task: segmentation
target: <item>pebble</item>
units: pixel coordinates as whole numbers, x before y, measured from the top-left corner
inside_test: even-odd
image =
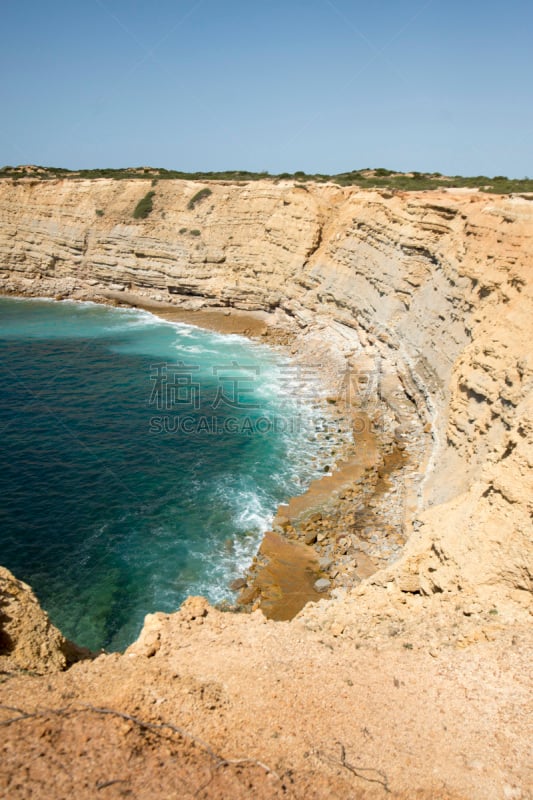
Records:
[[[341,635],[344,631],[345,627],[342,623],[338,622],[336,622],[331,625],[330,629],[330,633],[334,636],[336,637]]]
[[[326,591],[329,589],[331,582],[327,578],[322,578],[317,580],[314,584],[314,588],[316,592],[321,593]]]

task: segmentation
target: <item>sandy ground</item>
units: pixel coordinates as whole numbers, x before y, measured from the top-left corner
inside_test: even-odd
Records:
[[[421,615],[419,636],[362,639],[309,631],[298,618],[290,623],[267,621],[259,611],[249,617],[216,611],[193,599],[176,615],[154,617],[147,635],[124,656],[111,655],[74,665],[68,672],[42,677],[3,674],[0,689],[1,763],[0,798],[50,797],[221,798],[443,798],[469,800],[521,800],[532,797],[533,780],[532,763],[531,630],[515,625],[511,630],[498,623],[469,645],[429,648],[424,643],[431,620]]]
[[[248,312],[232,308],[202,308],[195,310],[180,308],[171,303],[161,302],[152,299],[132,292],[105,290],[95,296],[95,300],[105,298],[106,300],[146,310],[170,321],[187,323],[225,334],[238,334],[253,337],[267,335],[271,315],[261,312]]]

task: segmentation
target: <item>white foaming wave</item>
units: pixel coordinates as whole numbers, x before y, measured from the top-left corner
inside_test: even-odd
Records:
[[[193,580],[187,591],[194,594],[202,594],[214,603],[224,600],[233,600],[235,596],[229,588],[231,581],[245,573],[258,549],[263,533],[271,527],[275,502],[251,479],[243,476],[225,477],[220,479],[213,487],[213,503],[218,502],[229,510],[232,521],[233,532],[228,537],[231,543],[229,549],[214,538],[211,547],[203,548],[201,552],[190,553],[193,559],[203,562],[203,577]]]
[[[208,348],[201,344],[197,345],[185,345],[180,342],[176,342],[174,345],[174,349],[179,352],[187,353],[196,355],[200,355],[203,357],[207,356],[211,354],[216,355],[217,351]]]
[[[318,371],[301,368],[289,359],[267,363],[254,390],[254,397],[261,403],[262,411],[267,417],[271,416],[286,420],[288,426],[278,432],[288,457],[275,479],[277,485],[286,489],[289,494],[304,492],[311,481],[326,474],[325,467],[332,467],[338,459],[342,446],[350,436],[349,431],[338,429],[334,422],[337,413],[326,405],[327,388],[324,384]],[[327,431],[328,440],[322,431]]]
[[[319,371],[311,368],[304,368],[288,359],[275,361],[269,360],[261,365],[261,381],[257,392],[258,396],[270,400],[275,397],[279,402],[292,407],[299,406],[309,408],[314,405],[322,407],[322,401],[327,394],[327,388],[323,383]]]
[[[272,501],[253,481],[240,477],[235,484],[230,478],[222,478],[214,490],[215,496],[220,498],[221,502],[230,507],[236,529],[242,532],[255,531],[262,534],[269,528],[273,520]]]
[[[106,316],[114,320],[113,324],[106,326],[102,326],[101,330],[110,331],[117,331],[123,326],[129,329],[136,327],[142,327],[160,324],[165,322],[147,310],[130,307],[118,308],[111,307],[89,300],[76,300],[68,298],[58,301],[63,305],[71,306],[76,312],[82,314],[97,310],[101,311],[102,317]],[[31,298],[31,300],[38,300],[42,302],[59,302],[51,298]]]
[[[114,316],[122,317],[128,329],[137,327],[158,326],[175,329],[183,338],[193,337],[204,331],[195,326],[183,322],[168,320],[159,316],[150,310],[131,307],[117,308],[106,306],[90,301],[72,301],[66,300],[62,302],[71,302],[80,305],[87,305],[96,306],[107,311]]]
[[[235,579],[243,576],[249,567],[260,543],[260,534],[255,537],[233,537],[230,551],[214,548],[208,556],[204,554],[201,558],[205,565],[206,577],[195,582],[192,588],[193,593],[206,596],[213,604],[225,600],[232,600],[236,597],[229,587],[230,583]]]
[[[298,404],[298,411],[300,422],[299,430],[297,434],[284,433],[284,444],[288,452],[298,452],[298,458],[291,464],[290,477],[292,483],[302,487],[302,492],[315,479],[329,473],[340,457],[345,444],[352,440],[352,432],[342,427],[338,428],[332,424],[334,419],[333,413],[323,405],[315,401],[307,405],[303,403]],[[324,471],[326,466],[330,467],[328,473]],[[327,434],[323,433],[326,429]]]
[[[100,330],[106,333],[116,334],[127,333],[138,330],[157,327],[157,321],[153,322],[149,320],[134,319],[136,320],[122,320],[119,324],[115,323],[113,324],[102,326]]]
[[[248,347],[253,346],[254,342],[248,338],[240,334],[230,334],[198,327],[197,330],[208,333],[214,340],[224,344],[231,344],[232,342],[236,344],[244,344]]]
[[[271,526],[273,519],[273,513],[266,510],[264,503],[260,499],[259,495],[247,492],[242,492],[238,497],[238,503],[241,510],[236,517],[236,521],[239,527],[246,530],[258,530],[263,533]]]
[[[233,535],[229,535],[225,544],[220,541],[216,533],[201,547],[191,543],[188,553],[190,561],[184,572],[189,572],[189,580],[185,573],[180,576],[181,590],[186,589],[187,594],[206,596],[213,603],[234,597],[228,586],[231,582],[245,573],[258,549],[262,533],[256,532],[238,531],[236,525]],[[176,598],[176,586],[174,580],[165,585],[159,578],[153,581],[153,593],[159,600],[163,599],[170,605]],[[201,565],[200,575],[197,567]]]
[[[250,340],[243,336],[236,334],[229,334],[217,332],[201,326],[174,320],[169,320],[162,318],[156,317],[161,323],[175,328],[179,331],[180,335],[189,336],[203,336],[208,337],[214,341],[219,342],[224,344],[228,344],[234,341],[246,344],[250,344]]]
[[[60,303],[63,305],[72,305],[93,307],[97,307],[101,308],[106,307],[99,303],[89,300],[77,300],[70,298],[65,298],[58,300],[54,297],[35,296],[27,297],[9,297],[9,300],[13,302],[30,303],[34,302],[47,303]]]
[[[132,323],[134,322],[140,326],[147,325],[155,325],[167,327],[175,327],[183,324],[179,323],[174,323],[156,315],[150,311],[145,309],[131,308],[124,308],[116,309],[112,308],[110,312],[114,313],[118,312],[123,316],[132,318]],[[190,326],[183,325],[183,327],[187,328]]]
[[[202,329],[190,325],[186,323],[177,322],[161,319],[162,323],[171,327],[179,334],[180,338],[196,338],[202,333]]]
[[[285,461],[281,460],[274,478],[278,496],[285,496],[288,502],[290,495],[303,493],[314,479],[329,475],[338,457],[331,451],[341,452],[339,444],[349,436],[347,430],[338,432],[332,423],[337,413],[325,404],[328,389],[312,375],[309,381],[301,380],[302,396],[294,396],[284,373],[287,366],[293,367],[290,361],[274,361],[271,351],[261,363],[261,371],[254,393],[266,413],[288,417],[294,414],[301,419],[300,429],[294,433],[290,428],[280,434],[282,449],[289,455]],[[245,574],[257,550],[264,532],[271,527],[277,503],[250,479],[242,476],[234,481],[222,479],[214,492],[225,506],[229,507],[235,530],[230,551],[215,544],[212,551],[204,553],[201,558],[205,565],[205,576],[194,585],[194,591],[204,594],[214,603],[225,599],[234,600],[235,596],[228,587],[232,580]],[[324,429],[331,438],[325,438]]]

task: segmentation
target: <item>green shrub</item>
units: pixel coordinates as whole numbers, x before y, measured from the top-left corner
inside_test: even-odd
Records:
[[[201,231],[197,229],[194,229],[190,231],[190,233],[191,235],[197,237],[201,235]]]
[[[138,203],[134,210],[133,215],[134,219],[144,219],[150,214],[153,209],[152,199],[155,195],[155,191],[149,191]]]
[[[103,217],[104,215],[104,211],[101,209],[96,209],[96,212],[95,212],[98,217]]]
[[[0,166],[0,180],[8,178],[16,185],[20,179],[27,178],[43,181],[52,179],[71,180],[88,179],[129,180],[136,179],[143,180],[147,186],[149,178],[153,187],[163,180],[178,179],[203,182],[228,181],[238,183],[268,179],[274,181],[291,178],[302,186],[309,181],[318,182],[331,181],[341,186],[359,186],[372,189],[411,191],[431,190],[442,188],[476,188],[480,191],[496,194],[533,193],[533,179],[526,177],[520,179],[498,175],[492,178],[485,176],[444,176],[437,172],[430,173],[418,172],[402,173],[383,168],[356,170],[330,175],[318,173],[308,174],[302,171],[270,175],[266,172],[255,173],[245,170],[214,172],[201,172],[189,173],[177,170],[136,168],[103,168],[91,170],[72,170],[56,167],[22,167]],[[211,193],[211,189],[204,187],[190,199],[189,210]],[[143,197],[135,218],[142,219],[153,209],[147,199]]]
[[[204,199],[212,194],[212,190],[208,187],[204,187],[204,188],[200,190],[192,197],[187,206],[189,210],[193,210],[197,203],[201,202]]]
[[[179,231],[179,233],[183,235],[183,234],[187,233],[187,230],[189,229],[182,227]]]

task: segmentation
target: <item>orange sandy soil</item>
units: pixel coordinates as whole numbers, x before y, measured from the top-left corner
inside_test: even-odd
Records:
[[[290,540],[276,532],[268,531],[264,535],[257,557],[247,575],[247,586],[238,597],[238,603],[244,607],[260,608],[266,617],[277,621],[293,619],[304,607],[306,603],[321,600],[321,595],[314,588],[315,581],[322,575],[316,550],[302,542]],[[364,439],[360,435],[357,449],[346,459],[336,464],[334,472],[314,480],[303,494],[289,499],[288,503],[279,506],[274,524],[286,533],[292,526],[335,503],[336,495],[345,488],[353,486],[356,480],[364,474],[365,467],[372,466],[377,462],[377,441],[367,432]],[[377,566],[363,554],[358,554],[361,567],[358,571],[359,578],[377,571]]]
[[[93,662],[79,662],[66,672],[41,677],[9,673],[0,676],[0,797],[5,798],[282,798],[422,798],[458,800],[524,800],[532,797],[531,630],[516,625],[511,629],[496,621],[460,644],[429,649],[425,642],[435,621],[422,613],[408,640],[390,627],[377,626],[363,638],[307,630],[302,621],[268,622],[259,611],[250,616],[218,612],[194,597],[175,615],[154,615],[138,643],[123,655],[103,655]],[[468,619],[459,610],[455,627]]]
[[[263,312],[248,312],[237,309],[216,307],[209,309],[187,310],[167,302],[160,302],[137,294],[133,292],[120,292],[105,290],[96,299],[104,298],[115,303],[143,309],[149,311],[166,320],[194,325],[225,334],[237,334],[252,337],[267,335],[269,328],[267,320],[269,316]]]

